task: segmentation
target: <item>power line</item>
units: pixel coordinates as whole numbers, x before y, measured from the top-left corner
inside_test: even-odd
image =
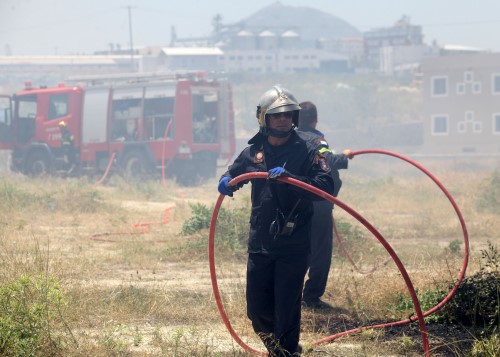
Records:
[[[129,28],[130,48],[130,57],[132,69],[135,70],[134,59],[133,39],[132,24],[132,17],[131,12],[132,8],[137,8],[134,6],[127,6],[122,8],[126,8],[128,11]]]

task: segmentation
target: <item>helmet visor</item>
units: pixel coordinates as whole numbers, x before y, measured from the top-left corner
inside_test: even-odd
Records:
[[[267,111],[266,110],[266,114],[270,114],[288,112],[299,110],[301,109],[300,106],[295,103],[291,102],[287,103],[281,103],[277,104],[280,106],[274,106],[275,103],[269,107]]]

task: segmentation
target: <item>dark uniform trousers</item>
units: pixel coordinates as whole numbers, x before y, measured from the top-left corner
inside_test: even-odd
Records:
[[[333,204],[328,201],[317,201],[313,203],[314,205],[314,214],[312,219],[311,238],[311,244],[310,267],[307,280],[304,287],[303,300],[308,301],[316,300],[324,294],[326,288],[332,256],[333,246],[333,221],[332,214]]]
[[[302,288],[308,265],[308,255],[303,252],[299,252],[295,254],[286,254],[250,253],[247,268],[247,313],[252,322],[254,330],[262,340],[269,352],[269,356],[292,356],[297,350],[300,331],[301,302]],[[278,239],[286,239],[285,236]]]

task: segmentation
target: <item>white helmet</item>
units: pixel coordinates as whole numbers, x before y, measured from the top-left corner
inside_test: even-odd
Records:
[[[266,115],[270,114],[288,112],[293,112],[292,117],[293,124],[296,128],[298,125],[300,106],[292,93],[288,90],[278,85],[275,85],[261,96],[258,103],[256,114],[260,128],[261,133],[267,136],[270,130],[266,120]]]

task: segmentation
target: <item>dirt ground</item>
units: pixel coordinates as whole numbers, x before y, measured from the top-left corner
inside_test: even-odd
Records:
[[[336,339],[329,343],[313,346],[311,343],[332,335],[364,326],[389,322],[380,320],[362,321],[357,313],[341,308],[336,308],[330,311],[318,311],[304,310],[302,342],[306,348],[305,356],[406,356],[423,354],[422,337],[417,323],[357,334]],[[139,288],[160,288],[170,291],[176,291],[182,294],[195,293],[209,298],[207,307],[210,311],[210,322],[197,321],[193,323],[212,347],[214,353],[239,353],[243,350],[231,336],[221,318],[213,320],[216,304],[213,294],[208,262],[203,252],[203,258],[199,256],[193,259],[167,260],[158,262],[152,267],[150,263],[142,262],[142,269],[132,266],[124,266],[110,265],[108,269],[101,269],[93,280],[92,284],[109,287],[118,287],[128,283]],[[181,224],[186,216],[187,205],[200,202],[209,206],[213,205],[218,195],[210,184],[196,188],[179,188],[183,193],[177,195],[177,200],[169,203],[131,200],[120,201],[120,206],[127,211],[160,216],[163,210],[170,210],[170,219],[168,223],[151,227],[151,231],[138,238],[160,249],[166,240],[157,236],[161,231],[165,237],[180,230]],[[244,316],[244,281],[245,261],[238,259],[226,261],[216,261],[218,274],[217,282],[222,294],[223,305],[228,311],[228,316],[237,336],[253,349],[262,350],[262,344],[255,337],[248,322]],[[450,341],[471,341],[466,328],[439,324],[427,326],[430,338],[430,346],[434,356],[456,356],[458,350],[464,350],[471,343],[463,342],[447,346]],[[93,255],[110,254],[109,247],[118,244],[126,244],[130,240],[127,236],[120,235],[115,237],[104,235],[104,241],[95,240],[89,243],[88,253]],[[146,323],[140,327],[143,338],[141,345],[133,348],[136,352],[153,353],[149,343],[153,338],[154,329]],[[182,327],[182,322],[177,321],[171,325],[163,325],[159,330],[167,335]],[[234,202],[226,202],[226,206],[234,205]],[[448,242],[444,241],[440,245],[445,246]],[[190,325],[185,325],[183,329],[188,329]],[[335,275],[334,267],[331,275]]]
[[[29,217],[13,212],[9,225],[20,226],[14,240],[32,240],[39,250],[48,255],[52,268],[70,286],[79,291],[74,303],[82,305],[73,309],[78,321],[70,321],[75,333],[81,337],[96,341],[109,334],[126,345],[126,353],[116,355],[149,356],[249,356],[230,334],[219,313],[214,295],[208,260],[208,229],[186,236],[180,234],[183,225],[192,215],[192,205],[201,204],[211,207],[217,199],[216,182],[212,181],[193,188],[170,185],[166,190],[158,183],[149,188],[109,186],[91,187],[100,194],[100,208],[86,212],[79,208],[72,211],[60,207],[71,203],[55,201]],[[325,298],[335,309],[324,311],[303,310],[301,343],[305,346],[304,356],[422,356],[423,352],[421,331],[416,323],[382,329],[369,330],[338,338],[328,343],[315,345],[314,341],[349,330],[404,318],[385,313],[385,318],[365,315],[373,309],[363,310],[362,301],[371,300],[373,305],[380,304],[389,288],[405,289],[403,284],[396,285],[392,280],[401,279],[392,263],[382,267],[370,276],[354,273],[352,267],[336,256]],[[223,306],[238,337],[254,349],[261,351],[263,347],[256,337],[245,315],[244,287],[245,283],[245,255],[216,252],[217,282],[221,293]],[[423,244],[431,241],[417,238],[410,240],[395,236],[391,241],[394,246],[408,252],[411,274],[429,276],[436,280],[441,274],[451,275],[459,273],[460,257],[446,263],[449,270],[442,274],[440,265],[423,268],[423,261],[433,254],[432,250],[445,251],[455,236],[447,236],[434,240],[429,252],[420,252]],[[427,323],[432,356],[459,356],[471,346],[470,329],[458,326]],[[243,188],[234,199],[227,198],[222,205],[227,209],[238,207],[249,200],[249,188]],[[486,243],[486,238],[474,240],[474,256]],[[411,217],[399,203],[399,210],[391,217]],[[373,261],[381,261],[376,250],[369,250],[363,256],[373,254]],[[388,216],[389,210],[377,210],[381,217]],[[178,338],[183,347],[174,347]],[[345,199],[356,203],[356,197]],[[366,215],[376,212],[366,209]],[[354,296],[360,300],[348,300]]]

